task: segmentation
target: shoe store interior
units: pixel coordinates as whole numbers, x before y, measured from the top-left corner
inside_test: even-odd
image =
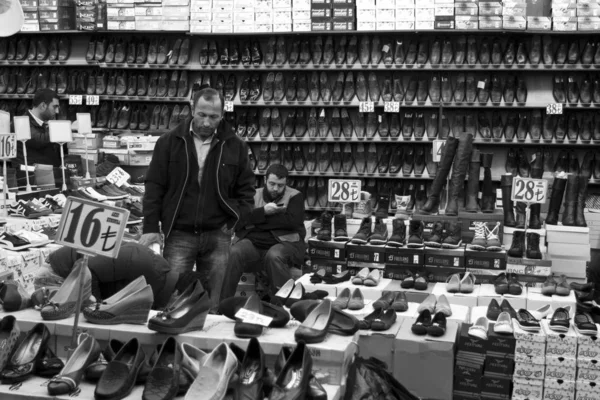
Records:
[[[600,400],[600,35],[600,0],[8,0],[8,8],[0,7],[0,153],[4,202],[0,206],[0,399],[287,400]]]

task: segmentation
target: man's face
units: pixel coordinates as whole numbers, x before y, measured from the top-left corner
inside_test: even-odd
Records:
[[[54,98],[50,104],[42,103],[41,102],[42,108],[42,110],[41,117],[43,121],[47,121],[56,119],[57,114],[58,116],[59,110],[59,100]]]
[[[193,131],[201,137],[203,138],[207,138],[213,134],[219,125],[222,118],[222,106],[220,101],[218,98],[214,98],[212,102],[200,97],[195,107],[192,125]]]
[[[274,200],[278,199],[285,191],[287,178],[279,178],[273,174],[269,174],[269,176],[265,178],[266,180],[265,186],[271,199]]]

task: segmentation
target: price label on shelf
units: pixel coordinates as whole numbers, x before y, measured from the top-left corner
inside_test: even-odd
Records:
[[[446,141],[444,140],[433,140],[432,153],[433,151],[432,156],[433,162],[439,162],[441,161],[441,157],[445,147]]]
[[[361,193],[361,180],[334,179],[329,179],[328,184],[328,202],[355,203],[360,201]]]
[[[549,115],[562,115],[563,113],[563,104],[561,103],[555,103],[553,104],[548,104],[546,108],[546,114]]]
[[[125,209],[106,205],[106,204],[68,196],[56,236],[56,243],[73,248],[85,254],[98,255],[114,258],[118,255],[127,221],[129,217],[129,211]]]
[[[250,311],[241,307],[235,315],[235,317],[241,319],[245,323],[249,323],[263,326],[268,327],[274,318]]]
[[[374,112],[374,102],[360,102],[359,105],[359,112],[364,113],[370,112]]]
[[[0,160],[6,160],[11,159],[16,157],[17,153],[17,145],[16,134],[11,133],[9,134],[0,134]]]
[[[130,176],[130,175],[121,168],[117,167],[107,175],[106,180],[115,185],[119,187],[123,185],[129,180]]]
[[[224,111],[227,112],[233,112],[234,110],[234,106],[233,101],[225,101],[224,106]]]
[[[69,105],[82,105],[83,100],[83,96],[81,95],[69,95]]]
[[[400,108],[400,103],[398,102],[384,102],[384,112],[392,113],[396,113],[399,112]]]
[[[99,96],[97,95],[86,95],[86,101],[85,99],[86,105],[92,106],[99,105]]]
[[[548,183],[547,179],[537,179],[514,177],[511,196],[511,201],[519,201],[534,204],[542,204],[546,202]]]

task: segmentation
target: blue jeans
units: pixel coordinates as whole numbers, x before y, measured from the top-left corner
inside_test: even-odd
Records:
[[[163,256],[169,263],[172,269],[181,273],[193,270],[196,263],[196,270],[201,276],[201,283],[208,292],[214,309],[218,307],[221,290],[228,263],[231,243],[231,235],[220,229],[203,232],[199,234],[195,234],[177,230],[172,231],[166,241],[163,252]]]

